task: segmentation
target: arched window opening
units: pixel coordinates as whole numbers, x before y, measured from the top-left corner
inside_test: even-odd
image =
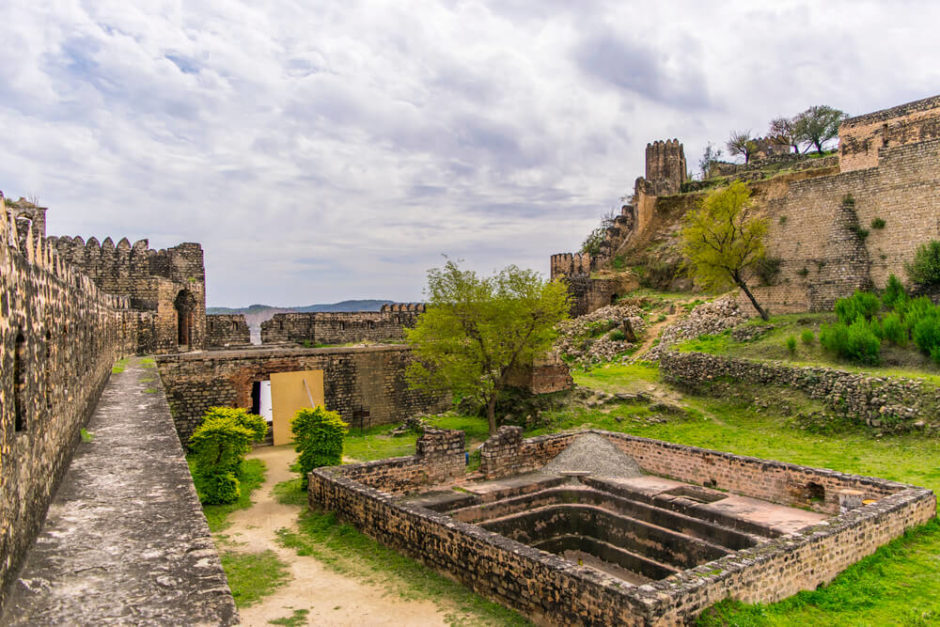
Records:
[[[237,321],[233,321],[232,324],[232,329],[233,331],[237,331],[238,329],[238,323]]]
[[[189,347],[192,343],[193,323],[196,300],[192,293],[185,289],[180,291],[175,300],[174,305],[177,312],[178,326],[178,345],[182,347]]]
[[[22,432],[26,430],[27,423],[26,410],[26,394],[27,388],[25,363],[25,338],[22,333],[18,333],[15,341],[14,362],[13,366],[14,384],[15,388],[14,393],[14,424],[16,432]]]

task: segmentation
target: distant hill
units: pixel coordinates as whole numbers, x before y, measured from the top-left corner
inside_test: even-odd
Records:
[[[259,304],[254,304],[248,307],[238,308],[216,307],[207,307],[207,314],[235,314],[258,315],[270,314],[268,318],[276,313],[303,312],[345,312],[368,311],[379,311],[383,305],[395,302],[390,300],[348,300],[337,303],[329,304],[320,304],[292,307],[282,307]]]

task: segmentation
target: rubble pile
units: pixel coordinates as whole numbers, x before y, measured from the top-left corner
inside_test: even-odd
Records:
[[[690,314],[665,329],[662,334],[658,345],[646,353],[645,359],[658,360],[662,351],[671,346],[686,340],[695,338],[701,335],[712,335],[721,333],[736,326],[749,319],[750,315],[741,309],[733,296],[729,295],[701,305],[692,310]]]
[[[635,347],[641,337],[645,326],[642,310],[634,305],[619,304],[607,306],[586,315],[560,323],[559,327],[560,335],[555,345],[564,357],[572,359],[581,365],[588,365],[610,361]]]

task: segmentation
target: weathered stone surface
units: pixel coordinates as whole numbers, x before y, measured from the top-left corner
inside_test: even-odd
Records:
[[[251,345],[250,332],[245,316],[241,314],[215,314],[206,316],[206,347],[211,348],[218,348],[232,346]]]
[[[127,624],[143,625],[198,624],[228,625],[238,622],[235,606],[205,520],[155,370],[143,368],[135,358],[123,373],[113,375],[87,427],[94,440],[80,443],[40,533],[13,588],[0,624],[9,625],[61,624],[68,625]]]
[[[404,328],[413,327],[423,308],[415,306],[409,309],[385,310],[378,312],[335,312],[279,313],[261,324],[262,344],[290,342],[313,345],[324,344],[342,344],[367,341],[376,342],[400,341],[404,339]]]

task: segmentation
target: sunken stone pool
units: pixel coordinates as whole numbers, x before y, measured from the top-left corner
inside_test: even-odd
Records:
[[[430,430],[418,441],[416,456],[315,470],[310,476],[310,505],[333,510],[363,531],[543,624],[606,624],[665,625],[690,621],[704,608],[729,596],[749,602],[771,602],[831,580],[837,573],[910,527],[926,522],[935,514],[936,499],[928,490],[889,481],[791,465],[601,431],[560,434],[523,440],[519,428],[505,427],[483,445],[480,472],[465,475],[463,432]]]

